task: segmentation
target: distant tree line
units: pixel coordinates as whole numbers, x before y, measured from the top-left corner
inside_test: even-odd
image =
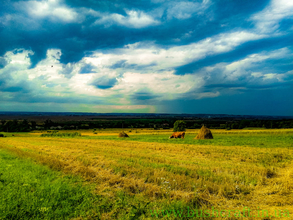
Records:
[[[133,129],[140,128],[165,129],[173,128],[176,121],[176,119],[170,119],[108,119],[92,121],[82,121],[60,122],[54,122],[48,119],[43,122],[42,124],[38,124],[34,121],[22,120],[1,120],[0,131],[9,132],[26,132],[38,129],[39,130],[67,130],[90,129],[122,128],[128,128]],[[249,127],[254,128],[293,128],[293,120],[247,120],[231,121],[211,119],[199,119],[195,120],[184,120],[185,124],[185,128],[190,129],[196,129],[201,128],[203,124],[209,128],[214,129],[241,129]]]
[[[36,126],[36,123],[34,122],[30,122],[30,123],[26,120],[19,121],[17,120],[8,121],[4,120],[1,120],[1,122],[0,131],[9,132],[26,132],[31,131],[33,126]]]

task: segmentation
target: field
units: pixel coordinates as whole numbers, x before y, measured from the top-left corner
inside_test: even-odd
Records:
[[[214,140],[193,140],[199,130],[187,130],[185,139],[167,139],[173,132],[169,130],[162,130],[132,129],[123,129],[131,138],[118,138],[117,133],[122,130],[121,129],[96,130],[96,134],[91,130],[70,131],[82,133],[80,137],[39,137],[42,133],[38,131],[30,133],[4,133],[7,137],[0,139],[1,173],[7,178],[2,181],[0,176],[0,192],[11,191],[1,198],[0,203],[8,206],[0,206],[0,219],[10,215],[16,206],[10,197],[15,197],[12,186],[4,183],[13,177],[7,176],[7,172],[5,158],[22,158],[24,166],[30,166],[35,167],[41,164],[47,167],[37,169],[48,169],[47,173],[54,172],[56,183],[48,178],[47,182],[42,182],[46,175],[41,177],[33,172],[34,178],[39,184],[32,187],[32,192],[53,190],[56,186],[65,185],[68,197],[78,198],[67,201],[64,197],[64,210],[60,209],[60,213],[67,219],[189,219],[195,209],[210,210],[200,216],[200,210],[193,215],[198,219],[292,219],[293,207],[293,129],[233,130],[212,130]],[[38,218],[55,219],[53,207],[57,209],[60,199],[54,192],[47,194],[46,200],[51,209],[35,213]],[[21,176],[15,175],[14,180],[15,186],[23,194],[21,203],[27,199],[37,201],[41,198],[39,193],[31,194],[31,190],[22,191],[25,180]],[[29,219],[34,206],[39,210],[47,205],[32,205],[24,208],[21,219]],[[240,209],[242,217],[245,209],[250,209],[251,217],[240,218],[235,211]],[[216,218],[212,216],[212,209],[220,211],[225,210],[222,217]],[[16,173],[23,172],[20,165],[13,165]],[[79,188],[80,192],[75,188],[76,184],[83,184]],[[278,217],[259,217],[267,214]],[[76,177],[75,183],[66,181]],[[76,210],[71,207],[76,203]],[[69,131],[59,131],[58,133],[64,133]]]

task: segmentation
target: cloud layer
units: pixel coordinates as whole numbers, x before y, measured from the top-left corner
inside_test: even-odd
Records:
[[[293,29],[293,5],[290,1],[278,0],[250,2],[206,0],[190,1],[163,1],[157,0],[147,1],[80,1],[68,0],[26,1],[8,0],[3,3],[0,15],[0,83],[1,106],[0,110],[53,111],[127,112],[167,112],[253,114],[293,115],[293,103],[281,94],[291,94],[293,85],[293,49],[292,45]],[[246,104],[239,102],[240,97]]]

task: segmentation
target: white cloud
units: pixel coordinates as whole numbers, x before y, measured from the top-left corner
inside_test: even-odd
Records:
[[[263,65],[270,59],[280,59],[292,56],[292,52],[287,48],[282,48],[274,51],[264,52],[249,55],[243,59],[230,63],[219,63],[213,66],[205,67],[199,71],[198,75],[201,74],[203,78],[203,82],[201,86],[209,88],[213,91],[213,89],[218,89],[217,84],[223,90],[244,90],[248,87],[262,88],[262,86],[279,85],[284,82],[285,82],[287,77],[290,79],[289,75],[290,71],[286,73],[273,73],[275,72],[267,73],[261,71]],[[260,71],[256,72],[252,71],[254,69],[259,69]]]
[[[265,76],[261,73],[251,73],[250,69],[258,65],[262,62],[268,59],[276,59],[285,58],[293,55],[291,51],[287,48],[282,48],[277,50],[268,52],[264,52],[256,54],[252,54],[241,60],[228,64],[225,68],[231,74],[227,74],[227,79],[235,80],[236,79],[244,74],[249,74],[255,77]],[[276,74],[278,75],[277,79],[281,79],[281,74]],[[274,73],[273,76],[277,76]]]
[[[135,28],[142,28],[153,25],[157,25],[161,22],[155,20],[149,15],[141,11],[130,10],[126,10],[127,16],[124,16],[116,13],[108,15],[103,15],[102,18],[98,19],[95,23],[96,24],[104,24],[105,26],[109,26],[113,24],[114,23],[119,24],[123,26]]]
[[[119,84],[114,88],[118,91],[123,91],[123,94],[130,95],[140,91],[142,88],[146,88],[152,93],[160,96],[159,100],[173,99],[177,97],[181,94],[185,93],[194,88],[201,86],[202,80],[200,76],[192,75],[188,75],[182,76],[174,75],[172,71],[168,72],[160,73],[146,74],[134,73],[128,72],[123,75],[123,78],[119,79]]]
[[[101,52],[97,52],[93,57],[84,59],[101,69],[105,69],[119,61],[124,60],[130,65],[151,65],[156,63],[159,64],[148,69],[144,67],[144,71],[151,73],[160,71],[162,69],[169,69],[202,59],[208,56],[226,52],[233,50],[236,46],[249,41],[256,40],[264,37],[264,35],[259,35],[243,31],[231,33],[221,34],[205,39],[196,43],[182,46],[176,46],[169,49],[163,49],[152,43],[146,44],[138,43],[127,45],[123,48],[113,50],[112,54],[104,54]]]
[[[6,64],[4,68],[0,69],[0,90],[7,91],[17,91],[17,90],[21,91],[22,89],[25,90],[29,89],[29,84],[27,83],[28,79],[28,70],[27,70],[31,64],[29,57],[29,55],[34,54],[32,53],[34,52],[23,49],[16,49],[13,51],[7,51],[3,57],[5,60]],[[2,95],[0,96],[4,98],[7,97],[8,96]],[[11,96],[9,95],[8,95],[9,98]]]
[[[36,67],[35,66],[34,71],[31,71],[29,77],[30,79],[34,79],[43,75],[44,76],[45,75],[49,77],[46,77],[46,81],[61,80],[65,77],[64,76],[60,74],[58,74],[58,71],[61,71],[62,67],[62,65],[59,60],[62,54],[60,49],[50,49],[48,51],[47,49],[46,59],[40,61]],[[63,81],[58,81],[61,82]]]
[[[57,8],[52,11],[52,15],[64,21],[69,22],[75,20],[77,18],[78,14],[72,10],[69,9],[64,7],[59,7],[61,8]]]
[[[21,69],[25,69],[31,64],[30,61],[29,55],[33,55],[33,52],[20,48],[21,49],[16,49],[13,51],[8,51],[4,56],[4,58],[8,64],[15,66],[16,66]]]
[[[202,3],[196,2],[187,1],[175,2],[170,2],[168,5],[167,14],[167,18],[170,19],[174,18],[181,19],[185,19],[189,18],[195,13],[201,14],[209,7],[210,3],[210,1],[208,0],[203,0]]]
[[[95,109],[96,112],[116,112],[120,110],[124,110],[123,111],[127,110],[127,112],[137,112],[137,110],[141,110],[143,112],[152,113],[156,112],[156,107],[151,105],[97,105],[99,106],[94,106],[93,109]]]
[[[270,74],[265,74],[264,77],[264,79],[277,79],[279,81],[283,81],[283,79],[285,76],[285,74],[280,74],[268,73]]]
[[[228,83],[234,83],[243,78],[247,81],[257,85],[259,83],[267,83],[282,82],[288,74],[284,74],[253,72],[250,69],[258,65],[268,59],[273,59],[292,56],[292,52],[288,48],[284,48],[270,52],[264,52],[257,54],[252,54],[241,60],[230,63],[221,63],[201,69],[196,74],[174,75],[174,68],[205,57],[211,55],[229,51],[244,42],[257,39],[263,36],[245,32],[234,32],[236,33],[222,34],[188,45],[182,46],[178,46],[168,49],[162,49],[152,43],[139,43],[127,45],[123,48],[113,50],[109,53],[104,54],[99,50],[89,57],[85,57],[77,63],[64,65],[60,63],[60,58],[62,54],[59,49],[51,49],[47,51],[46,59],[40,61],[34,69],[28,69],[31,63],[28,55],[34,52],[19,49],[18,52],[7,52],[5,56],[5,60],[8,64],[0,71],[2,75],[9,70],[11,76],[24,80],[29,84],[33,94],[41,94],[47,97],[89,97],[89,100],[94,100],[93,97],[97,97],[105,103],[120,106],[131,106],[134,94],[141,93],[152,96],[158,101],[165,100],[171,100],[183,97],[186,94],[191,94],[196,99],[212,97],[216,97],[220,95],[220,91],[202,91],[201,89],[206,86],[211,84]],[[116,79],[114,84],[110,87],[106,89],[99,89],[91,84],[96,79]],[[100,70],[96,73],[84,74],[79,74],[79,70],[86,63]],[[128,64],[121,69],[114,69],[110,67],[121,60]],[[146,66],[157,61],[158,65]],[[123,109],[125,107],[119,107],[115,110]],[[103,82],[107,88],[107,82]],[[13,86],[12,80],[9,85]],[[240,84],[239,88],[244,89]],[[143,71],[139,69],[142,66]]]
[[[79,97],[83,96],[94,97],[98,97],[109,104],[131,105],[131,96],[145,88],[152,94],[159,95],[158,100],[168,100],[173,99],[193,88],[200,86],[201,78],[194,75],[177,76],[173,75],[173,71],[167,71],[159,73],[146,74],[142,74],[138,72],[128,72],[124,73],[123,78],[116,70],[110,69],[105,66],[99,73],[83,74],[78,74],[81,65],[86,62],[91,63],[91,61],[96,65],[100,65],[92,58],[86,58],[75,64],[67,65],[61,64],[59,60],[62,52],[58,49],[49,49],[47,53],[46,59],[42,60],[32,69],[28,69],[31,63],[28,54],[32,54],[32,51],[19,50],[19,53],[7,52],[5,56],[7,64],[4,68],[0,70],[0,75],[6,74],[8,70],[12,78],[9,86],[13,86],[21,80],[25,80],[27,84],[31,85],[31,94],[36,94],[54,98],[59,97]],[[104,77],[111,79],[116,79],[118,83],[109,89],[99,89],[90,84],[96,79]],[[99,54],[101,63],[103,63],[103,58],[109,59],[109,54],[103,56]],[[68,71],[68,67],[70,70],[71,77],[67,78],[63,71]],[[122,98],[119,96],[123,94]]]
[[[100,73],[83,75],[78,74],[71,78],[71,87],[77,92],[81,94],[99,95],[101,97],[112,96],[123,91],[126,97],[137,92],[140,92],[142,88],[147,88],[151,93],[159,96],[156,100],[169,100],[177,98],[187,92],[200,88],[204,83],[203,74],[178,76],[173,74],[174,72],[173,68],[182,65],[186,64],[192,61],[198,60],[210,55],[226,52],[245,42],[261,38],[264,36],[242,31],[244,32],[239,32],[222,34],[188,45],[178,46],[168,49],[163,49],[159,48],[153,43],[138,43],[127,45],[123,48],[115,49],[109,53],[105,54],[101,52],[96,52],[90,57],[85,57],[81,62],[90,64],[96,67]],[[104,90],[100,90],[87,85],[95,78],[102,77],[117,78],[117,84],[110,89]],[[111,66],[122,60],[129,65],[122,67],[123,71],[121,74],[121,69],[111,69]],[[198,98],[219,95],[218,93],[205,93],[195,96]],[[124,99],[116,100],[117,102],[126,104],[128,102]],[[131,69],[131,66],[137,66],[139,69]],[[152,63],[159,64],[148,67]],[[143,66],[141,71],[139,66]]]
[[[80,17],[78,13],[72,9],[67,7],[66,6],[61,4],[60,1],[56,0],[51,0],[47,1],[36,1],[20,2],[16,3],[16,7],[20,7],[27,11],[28,14],[33,17],[40,18],[45,18],[47,17],[56,21],[70,22],[79,21],[80,21]]]
[[[218,97],[220,94],[220,92],[218,91],[214,92],[215,93],[211,92],[201,93],[196,94],[196,99],[209,98]]]
[[[255,21],[257,30],[261,33],[271,33],[276,31],[279,27],[279,23],[283,18],[289,19],[287,18],[293,19],[293,1],[289,0],[272,0],[270,4],[262,11],[253,15],[250,19]]]

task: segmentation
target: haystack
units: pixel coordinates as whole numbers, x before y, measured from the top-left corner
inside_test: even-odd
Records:
[[[119,133],[118,137],[130,137],[123,131]]]
[[[197,135],[194,139],[213,139],[212,133],[211,133],[210,129],[209,129],[203,125],[201,129],[200,129],[198,134]]]

